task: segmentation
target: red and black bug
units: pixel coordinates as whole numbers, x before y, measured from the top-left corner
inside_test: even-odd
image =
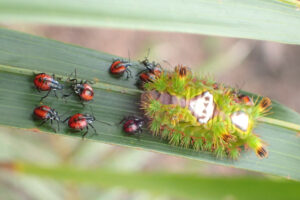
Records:
[[[57,93],[56,95],[56,90],[61,90],[63,89],[63,85],[61,84],[56,80],[54,75],[52,76],[49,75],[44,73],[40,73],[36,75],[34,79],[34,84],[38,91],[48,91],[48,93],[43,97],[42,97],[40,101],[41,101],[49,95],[51,91],[54,91],[55,96],[58,98]]]
[[[127,74],[127,79],[132,76],[130,69],[128,67],[132,66],[132,63],[124,61],[122,61],[119,59],[114,59],[110,67],[110,70],[109,70],[111,74],[121,76],[126,72]]]
[[[53,120],[57,122],[58,130],[59,130],[60,117],[59,116],[57,112],[58,111],[56,111],[50,107],[45,105],[43,105],[35,108],[33,113],[34,117],[40,120],[43,120],[40,126],[42,125],[49,120],[50,120],[51,124],[51,127],[53,124]],[[56,133],[56,129],[54,129],[55,131]]]
[[[163,71],[161,66],[160,64],[155,62],[156,61],[150,62],[149,62],[148,58],[146,58],[142,61],[139,62],[144,65],[146,67],[146,71],[150,72],[156,75],[156,76],[160,76]]]
[[[154,76],[156,75],[150,72],[142,72],[144,73],[140,73],[139,77],[140,79],[143,83],[150,82],[156,81],[155,80],[156,76]]]
[[[81,101],[89,101],[93,100],[94,94],[93,88],[92,88],[90,84],[88,84],[88,81],[82,81],[82,79],[79,83],[77,79],[76,68],[75,71],[75,77],[74,79],[70,79],[71,82],[73,82],[71,86],[71,87],[76,95],[78,95]],[[66,94],[62,96],[65,97],[67,97],[71,95],[72,94]]]
[[[142,61],[139,62],[142,64],[147,68],[139,72],[139,81],[141,81],[141,83],[137,83],[141,86],[143,85],[143,83],[149,82],[153,82],[155,79],[161,75],[163,71],[160,64],[153,61],[154,62],[149,62],[148,58],[147,57]]]
[[[252,106],[254,105],[253,100],[248,96],[243,94],[239,94],[241,95],[238,95],[239,100],[243,103],[247,105]]]
[[[89,126],[93,128],[96,135],[97,132],[95,128],[92,124],[96,120],[94,116],[89,114],[85,114],[77,113],[78,114],[74,114],[74,115],[67,118],[63,121],[65,123],[67,120],[69,128],[76,130],[81,130],[86,129],[86,132],[82,135],[83,139],[87,134],[89,129]]]
[[[142,61],[139,62],[144,65],[147,69],[143,71],[147,71],[151,73],[152,73],[157,76],[160,76],[163,71],[161,66],[160,64],[155,62],[156,61],[150,62],[149,61],[147,57]]]
[[[145,123],[145,119],[141,118],[142,117],[132,116],[126,116],[128,117],[124,117],[120,123],[124,123],[123,126],[123,131],[127,133],[128,134],[134,135],[137,134],[141,134],[142,132],[142,127],[143,127]]]
[[[248,96],[243,94],[237,93],[237,97],[234,101],[238,103],[242,103],[249,106],[253,106],[254,104],[253,99]]]

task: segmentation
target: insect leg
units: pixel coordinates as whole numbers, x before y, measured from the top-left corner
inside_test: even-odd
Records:
[[[37,126],[41,126],[49,120],[50,119],[45,119]]]
[[[71,117],[72,116],[69,117],[64,120],[63,119],[63,123],[64,123],[70,119]]]
[[[50,95],[51,90],[52,89],[50,89],[45,96],[40,99],[41,103],[42,102],[44,98],[48,97],[49,93]]]
[[[60,121],[56,120],[58,129],[58,131],[60,131],[60,127],[59,122]]]
[[[127,116],[125,117],[121,120],[119,124],[123,123],[124,121],[129,119],[130,117],[131,116]]]
[[[86,130],[87,129],[85,133],[82,135],[82,139],[85,139],[83,138],[87,135],[89,128],[88,130],[88,126],[86,126]]]
[[[92,124],[89,124],[93,129],[95,133],[96,134],[97,134],[97,130],[95,128]]]
[[[53,90],[54,93],[57,99],[58,99],[58,97],[56,91],[57,90]]]
[[[127,80],[129,77],[132,78],[132,74],[130,69],[126,68],[127,76]]]
[[[53,127],[53,121],[54,120],[50,119],[51,127],[55,132],[56,134],[57,130]]]

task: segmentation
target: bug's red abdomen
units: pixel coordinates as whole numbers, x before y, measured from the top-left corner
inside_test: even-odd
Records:
[[[39,118],[42,119],[47,119],[49,117],[48,113],[49,115],[49,111],[52,109],[49,107],[44,105],[39,107],[38,107],[34,109],[34,115]]]
[[[249,96],[241,94],[241,95],[238,96],[238,101],[236,102],[241,103],[243,103],[250,106],[253,106],[254,104],[252,100]]]
[[[240,99],[247,105],[253,105],[253,103],[249,96],[244,96]]]
[[[110,72],[113,74],[123,74],[121,73],[125,72],[126,68],[120,60],[116,60],[118,61],[114,61],[111,66],[110,68]]]
[[[41,73],[36,75],[34,81],[34,85],[35,85],[37,89],[44,91],[47,91],[51,89],[51,84],[53,80],[53,77],[44,73]]]
[[[134,121],[135,120],[129,120],[125,122],[123,126],[123,130],[128,133],[133,133],[137,131],[138,129],[138,127]]]
[[[155,81],[156,77],[156,75],[152,73],[148,72],[149,73],[144,73],[140,74],[140,81],[141,79],[144,83],[148,82],[152,82]]]
[[[83,115],[83,114],[78,113],[74,115],[69,119],[68,124],[68,126],[73,129],[81,129],[85,128],[88,124],[87,121]]]
[[[150,81],[148,73],[144,73],[140,74],[140,80],[142,80],[144,82],[149,82]]]
[[[81,99],[85,100],[83,101],[88,101],[92,100],[94,96],[94,92],[92,87],[88,84],[83,84],[84,89],[82,91],[80,95]]]

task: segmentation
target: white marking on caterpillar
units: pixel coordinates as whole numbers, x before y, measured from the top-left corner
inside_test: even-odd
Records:
[[[243,131],[247,131],[249,124],[249,117],[245,112],[241,111],[236,111],[238,112],[234,112],[231,116],[231,120],[234,125]]]
[[[190,100],[189,109],[192,113],[197,119],[200,124],[204,124],[206,123],[213,117],[215,106],[213,99],[213,95],[209,92],[207,91],[197,96]]]

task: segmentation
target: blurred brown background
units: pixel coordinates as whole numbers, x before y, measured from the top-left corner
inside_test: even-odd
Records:
[[[151,49],[149,59],[161,62],[166,59],[171,65],[182,64],[186,65],[197,71],[201,68],[206,70],[215,75],[217,80],[241,89],[269,97],[295,110],[300,113],[300,96],[298,90],[300,86],[300,69],[298,65],[300,61],[300,47],[270,42],[216,37],[177,33],[168,33],[110,29],[65,27],[16,24],[12,25],[2,24],[7,28],[82,46],[122,57],[128,57],[128,50],[132,60],[141,60],[146,56],[149,48]],[[14,130],[1,128],[0,133],[0,160],[22,160],[47,164],[66,163],[82,166],[91,167],[105,166],[119,170],[141,171],[140,170],[157,171],[192,172],[208,175],[221,175],[228,176],[246,174],[257,176],[262,176],[261,174],[189,160],[181,158],[116,146],[52,135],[26,134],[15,133]],[[0,197],[18,199],[66,199],[154,199],[148,195],[142,192],[131,193],[119,188],[108,190],[102,190],[98,188],[59,183],[49,180],[25,177],[16,177],[0,172]],[[171,199],[168,197],[154,197],[158,199]]]

